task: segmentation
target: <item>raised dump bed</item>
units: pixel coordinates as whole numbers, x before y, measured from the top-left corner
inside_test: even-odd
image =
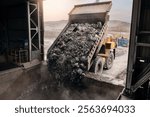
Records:
[[[47,58],[48,56],[48,65],[50,73],[57,79],[62,80],[66,79],[70,79],[72,81],[77,81],[76,77],[77,78],[79,79],[86,72],[90,70],[92,65],[93,64],[95,59],[99,53],[101,49],[103,41],[105,38],[107,27],[107,23],[109,19],[108,12],[109,12],[111,8],[112,2],[101,2],[103,3],[86,4],[80,5],[76,5],[73,9],[69,14],[69,22],[54,42],[50,48],[49,47]]]

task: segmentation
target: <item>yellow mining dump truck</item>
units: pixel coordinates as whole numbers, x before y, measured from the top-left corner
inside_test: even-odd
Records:
[[[109,69],[112,67],[114,58],[115,58],[115,51],[116,45],[112,37],[108,37],[107,34],[107,25],[109,20],[109,16],[108,14],[110,10],[112,5],[112,1],[108,1],[106,2],[94,3],[90,4],[76,5],[69,14],[69,22],[49,49],[47,57],[48,57],[48,61],[49,71],[53,73],[53,75],[56,71],[58,73],[54,76],[60,74],[61,78],[64,73],[68,74],[63,76],[71,78],[75,76],[76,76],[76,72],[81,75],[87,75],[85,74],[89,72],[93,72],[96,74],[101,75],[103,70],[103,68]],[[67,71],[71,70],[71,72]]]
[[[103,68],[107,69],[107,70],[111,68],[113,66],[113,62],[115,58],[115,50],[117,46],[117,44],[115,40],[113,35],[109,34],[107,34],[106,38],[103,40],[100,52],[98,55],[99,56],[102,58],[103,58],[104,62],[103,60]]]

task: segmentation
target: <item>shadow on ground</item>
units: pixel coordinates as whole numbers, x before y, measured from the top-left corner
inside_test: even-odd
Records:
[[[14,99],[23,100],[69,100],[105,100],[110,100],[117,99],[117,98],[119,94],[122,90],[123,88],[122,86],[118,86],[103,82],[99,82],[88,78],[84,78],[83,81],[83,85],[80,87],[68,86],[64,86],[57,83],[53,80],[47,70],[47,66],[45,63],[40,66],[36,67],[32,69],[24,70],[23,71],[7,89],[7,90],[0,95],[0,99],[3,100],[16,100]],[[10,77],[11,78],[12,77],[8,75],[8,77]]]

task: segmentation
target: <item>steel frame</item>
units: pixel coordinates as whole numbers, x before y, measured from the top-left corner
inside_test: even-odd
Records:
[[[148,81],[149,81],[150,77],[150,63],[147,64],[147,65],[142,71],[136,78],[136,79],[140,79],[133,84],[134,83],[132,83],[135,78],[133,75],[134,72],[138,72],[134,69],[134,67],[137,61],[146,63],[146,60],[142,59],[138,60],[137,53],[137,47],[149,47],[149,44],[145,43],[138,43],[139,34],[141,33],[140,31],[139,24],[140,26],[141,9],[141,0],[133,0],[133,8],[132,19],[131,34],[130,38],[129,55],[128,62],[127,75],[126,84],[124,92],[124,94],[127,94],[128,96],[132,96],[137,90],[139,88]]]
[[[36,51],[40,50],[41,48],[41,39],[40,28],[40,24],[39,9],[39,2],[35,3],[28,1],[27,1],[28,17],[28,27],[29,43],[29,61],[32,61],[32,51]],[[37,15],[37,22],[35,21],[34,20],[35,17],[32,15]],[[38,45],[37,45],[32,41],[36,40],[37,43],[38,41]],[[33,49],[34,46],[34,50]]]

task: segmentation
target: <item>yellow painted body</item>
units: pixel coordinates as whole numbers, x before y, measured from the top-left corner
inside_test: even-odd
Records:
[[[101,57],[106,58],[109,56],[111,50],[113,50],[117,48],[117,44],[116,41],[112,35],[109,35],[102,41],[102,45],[105,45],[106,49],[105,47],[105,54],[99,54]],[[100,44],[100,46],[101,46],[101,45]]]

